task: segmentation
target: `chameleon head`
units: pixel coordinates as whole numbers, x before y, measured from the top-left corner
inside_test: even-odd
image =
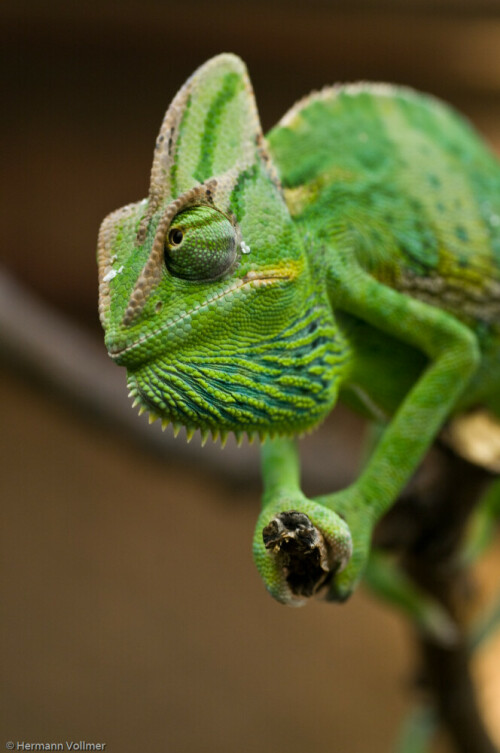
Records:
[[[249,79],[242,61],[227,53],[214,58],[197,70],[177,94],[165,116],[156,145],[148,199],[125,207],[107,216],[101,227],[98,246],[100,313],[110,357],[127,368],[130,392],[153,416],[205,432],[224,433],[294,434],[315,425],[328,411],[335,400],[341,351],[335,325],[324,294],[313,283],[305,252],[285,204],[277,175],[264,142]]]

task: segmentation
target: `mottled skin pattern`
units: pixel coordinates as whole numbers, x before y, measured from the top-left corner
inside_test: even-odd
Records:
[[[264,547],[262,532],[284,512],[303,512],[325,539],[321,559],[330,598],[342,600],[352,592],[365,567],[374,523],[392,505],[448,417],[480,404],[497,413],[499,404],[500,242],[500,166],[467,123],[445,105],[409,90],[383,85],[361,84],[329,88],[302,101],[263,139],[251,87],[243,62],[231,55],[221,55],[201,67],[178,93],[166,115],[157,142],[148,199],[117,211],[104,220],[99,237],[100,313],[110,357],[127,368],[130,393],[151,416],[206,436],[258,434],[262,441],[264,498],[254,540],[255,561],[271,594],[283,603],[298,604],[314,589],[294,589],[278,549]],[[340,398],[387,426],[359,478],[348,489],[308,501],[300,490],[298,453],[293,437],[316,427]]]

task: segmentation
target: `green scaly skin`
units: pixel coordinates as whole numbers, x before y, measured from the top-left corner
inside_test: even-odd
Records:
[[[298,604],[324,584],[331,599],[346,599],[360,579],[367,559],[373,525],[392,505],[448,417],[480,404],[498,413],[500,364],[500,169],[497,161],[467,124],[447,106],[412,91],[385,85],[363,84],[328,88],[296,104],[264,141],[246,68],[236,56],[218,55],[196,71],[176,96],[166,115],[156,145],[148,199],[116,211],[104,220],[99,236],[100,314],[109,355],[127,370],[131,396],[153,417],[203,436],[258,435],[262,442],[264,498],[254,540],[255,560],[270,593],[282,603]],[[387,426],[359,478],[346,490],[307,501],[300,489],[298,455],[294,437],[317,426],[339,398]],[[291,528],[283,523],[291,510],[298,513]]]

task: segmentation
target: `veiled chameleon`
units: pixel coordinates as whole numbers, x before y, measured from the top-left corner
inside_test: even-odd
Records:
[[[148,198],[112,213],[103,222],[99,237],[100,313],[110,357],[127,369],[130,394],[150,415],[203,436],[258,435],[263,442],[264,503],[253,544],[257,565],[271,594],[284,603],[297,603],[326,584],[331,598],[344,599],[362,576],[374,523],[392,505],[446,420],[480,404],[494,413],[499,406],[500,328],[500,165],[467,123],[443,103],[403,88],[372,83],[326,88],[296,104],[264,140],[247,71],[239,58],[226,53],[207,62],[184,84],[169,108],[157,139]],[[343,491],[308,501],[300,490],[296,436],[317,426],[340,398],[387,426],[357,481]]]

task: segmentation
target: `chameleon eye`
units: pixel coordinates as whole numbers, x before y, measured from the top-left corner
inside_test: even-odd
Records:
[[[229,270],[235,262],[237,246],[235,229],[227,217],[213,207],[199,206],[185,210],[176,216],[166,238],[164,249],[165,264],[171,274],[182,279],[197,281],[207,281],[217,279]]]
[[[173,246],[178,245],[182,242],[184,235],[181,229],[177,228],[172,228],[169,233],[169,243]]]

